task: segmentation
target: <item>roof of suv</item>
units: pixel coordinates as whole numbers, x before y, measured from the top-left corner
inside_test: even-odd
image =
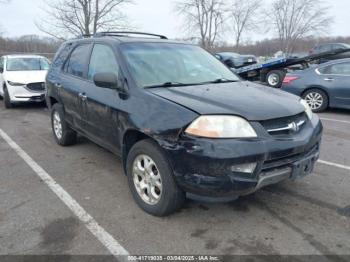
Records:
[[[139,33],[135,32],[137,36],[131,36],[128,34],[120,34],[117,32],[108,34],[108,32],[105,34],[101,34],[103,35],[98,34],[94,36],[80,38],[78,39],[69,40],[68,42],[74,43],[75,42],[91,42],[100,40],[104,41],[108,41],[122,43],[144,42],[149,43],[168,43],[187,44],[191,44],[182,41],[172,40],[170,40],[163,36],[159,35],[151,35],[153,34],[148,35],[147,33]],[[130,34],[134,34],[131,31]]]

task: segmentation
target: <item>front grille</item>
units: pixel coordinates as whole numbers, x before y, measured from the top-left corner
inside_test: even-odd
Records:
[[[273,170],[279,168],[283,168],[287,167],[303,158],[313,154],[318,151],[319,151],[319,144],[316,144],[316,145],[306,152],[303,153],[293,154],[277,158],[275,158],[265,161],[262,167],[262,171],[265,172],[271,170]]]
[[[37,83],[33,83],[27,84],[27,88],[32,91],[44,91],[45,89],[45,83],[43,82],[39,82]]]
[[[265,129],[269,134],[274,136],[283,135],[292,135],[298,132],[303,129],[303,128],[308,121],[308,119],[307,115],[303,112],[303,113],[296,115],[288,117],[281,118],[263,121],[260,122]]]

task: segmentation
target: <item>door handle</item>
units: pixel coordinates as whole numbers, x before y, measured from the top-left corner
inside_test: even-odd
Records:
[[[325,78],[324,80],[330,82],[335,80],[332,78]]]
[[[88,100],[87,99],[87,95],[83,93],[79,93],[79,98],[84,101]]]

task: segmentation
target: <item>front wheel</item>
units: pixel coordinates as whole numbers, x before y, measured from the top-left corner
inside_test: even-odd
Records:
[[[10,96],[8,92],[7,88],[5,88],[3,89],[4,95],[4,104],[6,109],[10,109],[14,106],[13,105],[11,101]]]
[[[135,200],[139,207],[149,214],[160,217],[169,215],[175,212],[182,207],[185,199],[185,193],[179,188],[174,180],[172,170],[162,150],[156,143],[151,140],[142,140],[134,145],[129,152],[127,159],[127,173],[129,186]]]
[[[77,140],[77,133],[69,127],[66,121],[65,120],[63,107],[59,104],[55,104],[52,108],[51,113],[51,121],[54,137],[57,143],[62,146],[67,146],[75,144]]]
[[[319,89],[310,89],[303,94],[303,98],[308,104],[314,113],[325,111],[328,107],[329,100],[327,94],[323,91]]]

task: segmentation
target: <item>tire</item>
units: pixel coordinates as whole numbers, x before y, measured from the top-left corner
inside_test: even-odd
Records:
[[[3,89],[4,93],[4,104],[6,109],[10,109],[13,108],[13,105],[10,98],[7,88],[5,88]]]
[[[127,157],[127,174],[129,186],[134,199],[140,208],[151,215],[161,217],[169,215],[175,212],[181,208],[185,200],[185,193],[179,188],[174,180],[172,170],[164,153],[162,150],[154,141],[147,139],[136,143],[131,149]],[[154,178],[154,180],[151,179],[152,176],[146,173],[145,164],[146,160],[149,164],[149,167]],[[138,162],[145,172],[140,171],[140,169],[134,169],[134,163],[137,167]],[[148,187],[153,189],[154,194],[148,193],[147,186],[148,181],[149,182]],[[145,186],[143,190],[140,188],[143,181]],[[152,199],[147,197],[150,195],[157,196]],[[137,170],[143,177],[139,176],[135,170]],[[136,186],[138,182],[139,187]],[[161,187],[158,186],[159,183]]]
[[[328,107],[329,103],[329,99],[327,94],[322,90],[320,89],[308,89],[302,96],[302,98],[308,103],[312,110],[312,111],[316,113],[325,111]]]
[[[69,126],[65,120],[63,106],[57,103],[52,107],[51,114],[51,122],[53,134],[56,141],[59,145],[64,146],[68,146],[76,144],[77,140],[77,133],[69,127]]]
[[[280,88],[282,85],[284,78],[286,74],[284,71],[280,70],[274,70],[267,73],[266,78],[266,83],[270,86],[274,88]]]

